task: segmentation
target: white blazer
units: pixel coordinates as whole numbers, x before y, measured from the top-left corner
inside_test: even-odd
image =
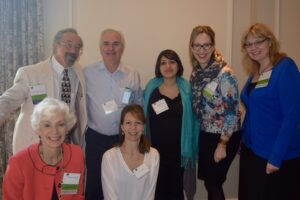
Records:
[[[39,139],[31,127],[30,120],[34,106],[33,104],[29,86],[40,84],[45,86],[47,97],[54,97],[54,76],[51,64],[51,58],[36,64],[19,68],[14,79],[14,85],[6,91],[3,94],[0,98],[0,124],[7,118],[9,114],[21,106],[21,110],[15,125],[13,139],[13,154],[31,144],[39,141]],[[75,108],[77,120],[77,124],[76,127],[71,135],[72,143],[77,144],[83,144],[84,139],[83,135],[87,124],[86,99],[85,84],[82,71],[81,66],[76,64],[74,67],[74,71],[79,79],[79,86],[76,97],[75,104]]]

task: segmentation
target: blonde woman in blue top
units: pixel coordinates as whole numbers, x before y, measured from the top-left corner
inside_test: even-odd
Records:
[[[249,75],[249,77],[241,93],[241,97],[246,109],[246,113],[242,130],[242,144],[240,160],[239,200],[280,200],[284,199],[295,200],[300,200],[300,110],[300,76],[299,71],[293,60],[279,51],[279,45],[278,41],[268,27],[261,23],[256,23],[249,28],[242,37],[242,51],[244,55],[243,61]]]
[[[168,199],[177,200],[184,200],[183,190],[185,190],[188,200],[193,199],[196,190],[195,185],[196,180],[195,175],[195,164],[197,156],[198,124],[195,119],[192,111],[191,100],[191,88],[189,83],[181,77],[183,73],[183,67],[180,59],[176,52],[172,50],[164,50],[158,56],[155,69],[155,78],[151,79],[147,84],[144,93],[144,108],[147,118],[147,128],[146,132],[152,146],[158,150],[160,154],[160,164],[155,197],[156,200],[164,200]]]

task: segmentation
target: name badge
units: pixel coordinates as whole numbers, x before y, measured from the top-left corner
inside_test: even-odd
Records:
[[[80,177],[80,173],[64,173],[63,178],[63,180],[61,186],[61,194],[77,194],[78,190],[79,183]]]
[[[218,85],[217,82],[214,81],[206,85],[204,89],[203,90],[203,95],[209,99],[211,99],[213,96]]]
[[[44,85],[38,84],[40,85],[36,85],[30,86],[30,92],[32,99],[33,104],[35,105],[42,101],[43,99],[47,97],[46,90],[46,89],[45,85]]]
[[[162,99],[152,104],[152,107],[157,115],[169,109],[169,108],[165,100],[166,99]]]
[[[123,94],[122,101],[123,104],[128,104],[130,100],[132,92],[129,88],[125,88],[125,90]]]
[[[260,76],[255,88],[259,88],[266,87],[268,84],[271,76],[272,70],[267,72],[266,72],[260,75]]]
[[[116,100],[111,100],[103,104],[102,105],[102,106],[105,112],[105,114],[109,114],[118,110],[118,106],[115,101]]]
[[[149,173],[150,170],[149,169],[145,164],[143,164],[141,165],[135,169],[134,168],[133,172],[137,179],[139,179],[148,173]]]

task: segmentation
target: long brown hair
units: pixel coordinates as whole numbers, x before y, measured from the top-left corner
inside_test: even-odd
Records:
[[[144,124],[146,123],[146,119],[145,117],[143,108],[140,105],[136,104],[132,104],[125,106],[122,111],[121,114],[119,129],[119,141],[116,146],[122,146],[122,143],[123,145],[125,139],[125,135],[123,134],[122,133],[121,125],[123,125],[125,116],[128,113],[130,113]],[[150,145],[146,138],[144,134],[142,134],[140,138],[140,141],[138,146],[139,152],[144,154],[145,153],[150,151]]]

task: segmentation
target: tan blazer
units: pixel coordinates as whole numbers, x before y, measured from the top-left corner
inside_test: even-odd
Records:
[[[31,144],[35,143],[39,141],[38,137],[31,128],[30,119],[34,106],[33,104],[29,86],[40,84],[45,86],[47,97],[54,97],[54,78],[53,70],[51,66],[51,60],[50,58],[37,64],[32,65],[19,68],[14,79],[14,85],[6,91],[4,93],[0,98],[0,125],[9,114],[20,106],[21,106],[21,110],[15,125],[13,139],[13,154]],[[82,145],[84,140],[83,134],[87,124],[86,100],[85,83],[81,67],[76,64],[74,69],[80,82],[75,101],[75,108],[77,120],[77,124],[76,127],[71,135],[72,143]]]

